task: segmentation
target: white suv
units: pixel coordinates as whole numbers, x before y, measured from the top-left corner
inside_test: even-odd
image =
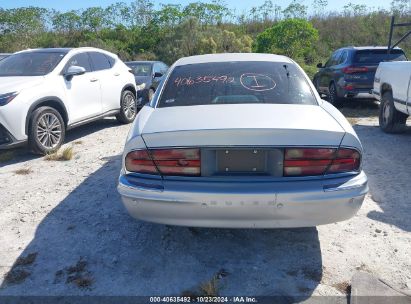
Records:
[[[48,153],[59,148],[64,141],[66,130],[106,116],[115,116],[122,123],[129,123],[133,121],[137,113],[136,88],[133,74],[129,72],[129,68],[114,54],[96,48],[51,48],[29,50],[18,52],[0,61],[0,149],[12,147],[28,142],[29,146],[33,152],[43,154]]]

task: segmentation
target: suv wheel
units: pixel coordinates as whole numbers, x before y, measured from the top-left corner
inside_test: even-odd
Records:
[[[44,106],[37,109],[32,113],[29,126],[29,132],[28,136],[30,149],[37,154],[46,154],[58,150],[64,141],[65,137],[65,124],[59,112],[55,109],[50,107]]]
[[[385,92],[382,96],[380,107],[379,120],[380,129],[387,133],[397,133],[402,132],[406,129],[404,128],[407,119],[407,115],[396,110],[393,99],[392,92]]]
[[[329,102],[335,106],[337,106],[341,105],[342,101],[342,98],[339,97],[337,93],[337,89],[335,84],[336,83],[332,82],[329,87]]]
[[[116,115],[117,120],[121,123],[127,124],[132,122],[135,118],[137,114],[137,103],[135,95],[131,91],[127,90],[125,90],[122,94],[121,102],[120,113]]]

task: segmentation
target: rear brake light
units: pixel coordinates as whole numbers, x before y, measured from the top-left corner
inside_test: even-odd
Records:
[[[360,73],[364,73],[368,72],[368,68],[366,67],[357,67],[350,66],[343,68],[342,71],[345,74]]]
[[[125,159],[125,166],[127,170],[127,171],[140,173],[153,174],[158,174],[158,172],[147,150],[136,150],[138,151],[133,151],[127,154],[126,158]]]
[[[340,173],[345,172],[358,171],[360,164],[360,156],[359,152],[353,149],[343,148],[339,149],[309,148],[286,148],[284,155],[284,168],[283,166],[284,176],[315,176],[333,173]]]
[[[145,150],[134,151],[127,154],[125,163],[126,165],[126,169],[131,172],[157,174],[172,176],[201,176],[201,166],[200,149],[156,149],[149,152]]]
[[[358,151],[353,149],[343,148],[339,149],[336,158],[334,159],[332,164],[328,170],[327,173],[337,173],[353,171],[358,171],[360,167],[360,155]]]

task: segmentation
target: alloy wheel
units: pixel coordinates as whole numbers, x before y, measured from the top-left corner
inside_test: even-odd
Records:
[[[37,126],[36,130],[37,138],[39,142],[44,147],[48,149],[52,149],[56,148],[59,144],[61,140],[62,132],[62,126],[60,121],[56,115],[52,113],[46,113],[41,115],[37,122]]]
[[[124,98],[123,107],[125,116],[129,119],[133,119],[135,117],[137,110],[136,103],[134,98],[131,94],[127,94]]]

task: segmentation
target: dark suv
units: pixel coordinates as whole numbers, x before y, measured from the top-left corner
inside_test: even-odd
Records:
[[[376,70],[380,62],[387,61],[396,61],[407,60],[403,51],[399,48],[394,48],[389,54],[386,47],[347,47],[336,50],[324,66],[320,63],[316,66],[320,69],[315,75],[313,81],[318,93],[327,95],[330,103],[334,104],[338,104],[345,98],[372,98],[371,91],[373,87],[374,78]]]

